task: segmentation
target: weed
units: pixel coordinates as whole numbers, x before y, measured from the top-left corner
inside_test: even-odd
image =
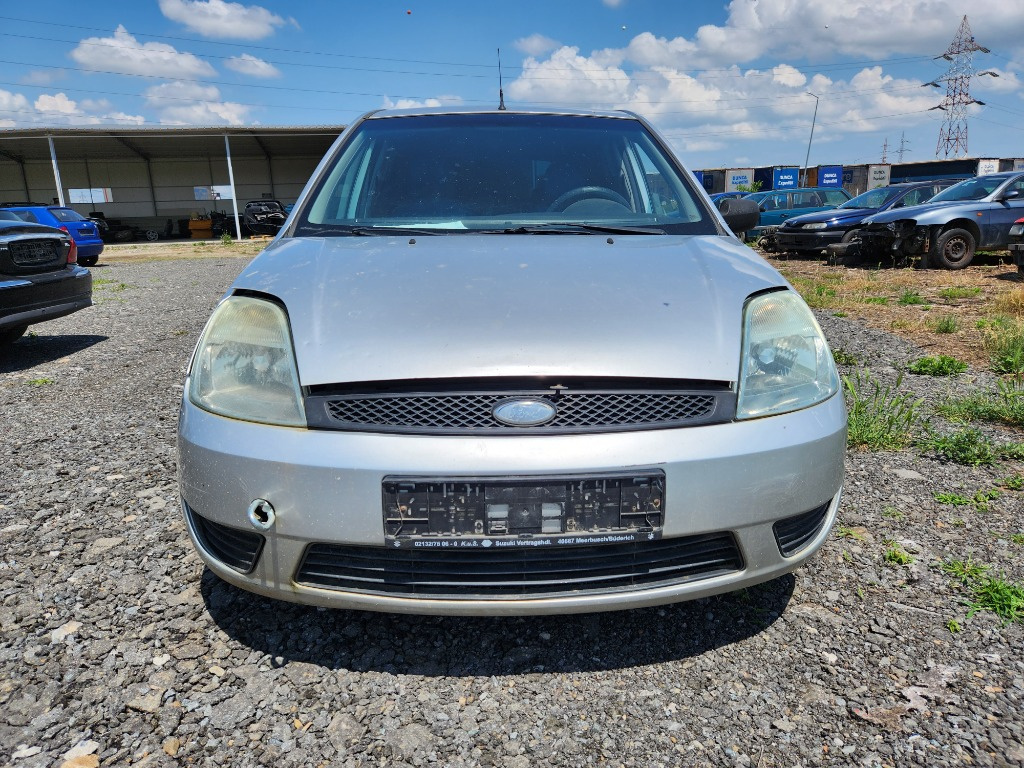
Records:
[[[941,569],[961,582],[961,584],[966,585],[982,577],[989,567],[974,562],[970,556],[966,560],[953,560],[942,564]]]
[[[49,385],[55,383],[55,380],[50,378],[36,378],[27,381],[28,385],[36,387],[40,387]]]
[[[881,515],[885,518],[900,521],[905,518],[905,514],[900,510],[892,506],[886,506]]]
[[[848,313],[840,311],[833,313],[834,318],[835,317],[840,318],[844,318],[848,317]]]
[[[866,304],[879,305],[888,305],[889,301],[889,297],[879,296],[867,296],[862,299],[862,302]]]
[[[982,610],[989,610],[997,615],[1004,626],[1014,622],[1024,622],[1024,586],[1011,583],[1003,575],[999,577],[986,576],[981,578],[972,585],[971,589],[973,600],[969,605],[968,618]]]
[[[1024,372],[1024,325],[1019,321],[999,327],[990,327],[983,329],[983,344],[990,354],[990,361],[992,370],[1001,374],[1014,374]]]
[[[843,384],[847,394],[848,414],[848,446],[868,450],[899,450],[911,444],[913,431],[921,421],[919,410],[922,400],[914,398],[912,394],[896,392],[902,383],[902,373],[893,386],[884,385],[871,377],[868,371],[858,370],[854,377],[843,376]]]
[[[1024,545],[1024,533],[1017,533],[1013,534],[1009,537],[1010,541],[1016,545]]]
[[[908,289],[904,291],[898,300],[897,303],[902,306],[917,305],[923,305],[927,303],[917,292]]]
[[[221,245],[229,246],[234,244],[234,241],[232,237],[229,232],[223,232],[220,238]]]
[[[954,492],[938,492],[934,494],[935,500],[942,504],[947,504],[955,506],[964,506],[972,504],[971,498]]]
[[[946,626],[948,630],[951,634],[955,634],[962,631],[962,627],[958,621],[954,619],[952,619],[947,622]]]
[[[964,422],[975,420],[1005,423],[1012,426],[1024,426],[1024,382],[1019,376],[1013,379],[1000,381],[996,393],[975,394],[960,398],[951,398],[937,407],[937,411],[948,419]]]
[[[951,526],[955,528],[962,528],[966,526],[966,521],[961,518],[954,518],[950,523]]]
[[[858,586],[856,590],[856,593],[858,597],[862,601],[866,599],[865,596],[865,592],[863,588],[863,587]]]
[[[1009,318],[1001,315],[979,319],[976,323],[976,328],[983,331],[992,331],[1002,329],[1007,327],[1011,324]]]
[[[866,537],[860,530],[844,526],[838,526],[835,530],[838,538],[850,538],[859,541],[865,541]]]
[[[949,334],[956,333],[959,329],[959,321],[954,315],[944,315],[931,322],[931,328],[935,333],[944,334]]]
[[[1016,316],[1020,316],[1024,315],[1024,288],[1013,288],[1002,293],[995,298],[993,302],[993,307],[1000,313]]]
[[[890,565],[907,566],[915,562],[914,558],[899,545],[891,541],[883,556],[883,561]]]
[[[832,351],[834,359],[837,365],[855,366],[859,364],[858,358],[840,348],[838,348]]]
[[[1007,477],[1000,481],[1000,485],[1008,490],[1017,491],[1024,489],[1024,477],[1018,474]]]
[[[948,300],[962,299],[975,297],[981,294],[981,287],[949,287],[943,289],[938,292],[938,297]]]
[[[945,355],[918,358],[907,369],[912,373],[920,375],[939,376],[952,376],[963,372],[968,368],[967,364],[953,357]]]
[[[853,561],[852,555],[847,551],[843,549],[842,554],[843,561],[849,563]]]
[[[966,428],[952,434],[941,435],[932,433],[919,441],[918,446],[927,451],[931,451],[954,463],[969,466],[991,466],[999,459],[1014,459],[1024,457],[1024,444],[1016,443],[994,444],[978,430],[973,428]]]

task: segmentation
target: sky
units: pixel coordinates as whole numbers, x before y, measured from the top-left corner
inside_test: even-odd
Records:
[[[532,105],[631,110],[649,119],[690,169],[729,168],[822,165],[935,160],[950,62],[943,58],[966,14],[976,42],[991,51],[973,53],[970,96],[980,102],[969,107],[968,156],[980,158],[1024,157],[1024,0],[515,0],[503,3],[455,0],[257,0],[120,0],[83,4],[78,0],[51,0],[35,9],[9,0],[0,4],[0,128],[88,126],[337,126],[377,108],[428,105],[497,106],[499,81],[508,107]]]

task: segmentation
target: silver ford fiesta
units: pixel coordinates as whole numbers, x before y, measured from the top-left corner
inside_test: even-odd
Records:
[[[239,276],[207,322],[190,364],[179,424],[180,492],[189,535],[210,570],[232,584],[270,597],[331,607],[429,614],[531,614],[597,611],[663,604],[734,590],[790,573],[817,551],[833,524],[842,489],[846,413],[832,356],[811,311],[780,275],[730,233],[748,227],[758,211],[747,201],[726,200],[717,211],[653,129],[638,116],[624,112],[404,110],[369,113],[347,129],[320,164],[277,238]]]

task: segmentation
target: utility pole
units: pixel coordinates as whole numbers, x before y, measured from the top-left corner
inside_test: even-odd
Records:
[[[900,144],[898,152],[898,162],[901,163],[903,162],[905,152],[909,149],[909,145],[905,138],[905,132],[902,132],[901,135]]]
[[[950,67],[942,78],[924,85],[940,88],[939,82],[946,82],[946,96],[940,104],[930,109],[943,111],[945,115],[940,131],[936,151],[936,158],[966,157],[968,153],[968,130],[967,109],[970,104],[984,105],[985,103],[972,98],[970,94],[970,82],[974,75],[973,56],[974,52],[990,53],[989,49],[976,42],[965,14],[955,36],[944,54],[940,57],[950,62]],[[978,75],[999,76],[994,72],[986,71]]]
[[[883,143],[881,162],[882,164],[886,164],[888,162],[887,155],[887,137]]]

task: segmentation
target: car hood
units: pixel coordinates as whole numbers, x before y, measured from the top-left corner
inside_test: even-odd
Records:
[[[787,220],[783,226],[787,228],[799,226],[806,223],[827,222],[856,222],[873,213],[878,209],[863,208],[855,209],[833,209],[826,210],[800,215]]]
[[[732,238],[721,236],[618,236],[564,235],[479,235],[279,239],[244,270],[232,287],[274,295],[285,304],[290,319],[301,383],[305,386],[346,382],[492,376],[609,376],[734,381],[738,374],[743,302],[753,292],[787,284],[768,264]]]
[[[910,206],[883,211],[870,216],[864,223],[878,223],[883,224],[906,219],[917,219],[929,214],[930,212],[960,206],[975,209],[986,205],[986,200],[973,200],[971,201],[943,201],[935,203],[926,203],[914,206]]]

